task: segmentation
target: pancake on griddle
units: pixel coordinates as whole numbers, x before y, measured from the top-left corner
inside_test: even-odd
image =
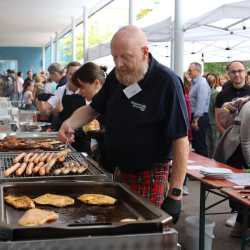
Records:
[[[42,195],[32,200],[37,204],[42,205],[49,205],[57,207],[64,207],[75,204],[74,203],[74,199],[68,196],[52,194],[49,193]]]
[[[86,204],[93,205],[114,205],[117,201],[118,200],[112,197],[107,195],[97,194],[84,194],[80,196],[77,199]]]
[[[24,226],[36,226],[45,224],[45,223],[57,220],[59,218],[58,214],[53,211],[50,211],[36,208],[32,208],[25,212],[23,216],[19,219],[18,224]]]
[[[7,195],[9,196],[5,196],[4,199],[6,203],[18,209],[26,209],[35,208],[35,204],[32,199],[27,196],[19,196]]]

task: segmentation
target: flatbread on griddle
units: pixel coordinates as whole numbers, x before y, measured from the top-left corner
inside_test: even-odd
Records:
[[[34,199],[33,199],[36,204],[43,205],[49,205],[57,207],[64,207],[69,206],[74,204],[74,199],[68,196],[52,194],[48,193],[43,195],[42,195]]]
[[[97,194],[84,194],[80,196],[77,199],[86,204],[93,205],[114,205],[117,201],[118,200],[112,197],[107,195]]]
[[[24,226],[36,226],[45,224],[45,223],[57,220],[59,218],[58,214],[53,211],[43,210],[44,209],[32,208],[34,209],[30,209],[24,213],[24,215],[19,219],[18,224]]]
[[[7,195],[9,196],[5,196],[4,199],[6,203],[18,209],[26,209],[35,208],[35,204],[32,199],[27,196],[19,196]]]

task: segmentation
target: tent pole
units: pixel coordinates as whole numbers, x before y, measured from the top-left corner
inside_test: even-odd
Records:
[[[46,60],[45,62],[46,59],[45,52],[45,46],[43,46],[42,49],[42,70],[45,71]]]
[[[59,43],[58,32],[56,32],[55,45],[55,62],[59,62]]]
[[[86,6],[84,7],[83,8],[83,55],[84,53],[83,57],[83,61],[85,64],[88,60],[88,54],[87,56],[88,52],[88,11]]]
[[[132,25],[133,25],[135,20],[135,16],[134,12],[135,14],[134,8],[135,10],[135,1],[133,0],[129,0],[129,24]]]
[[[183,15],[183,1],[185,0],[175,0],[175,12],[174,31],[174,70],[178,76],[179,75],[181,78],[183,74],[183,69],[184,45],[184,33],[183,26],[184,28]]]
[[[54,44],[53,37],[51,37],[50,42],[50,63],[53,63],[54,61]]]
[[[76,38],[75,25],[76,27],[75,22],[75,18],[73,17],[71,18],[72,26],[72,61],[75,61],[76,59]]]

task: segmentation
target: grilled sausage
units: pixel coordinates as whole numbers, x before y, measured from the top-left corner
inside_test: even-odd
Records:
[[[51,153],[47,158],[46,160],[48,164],[55,156],[55,153]]]
[[[34,166],[34,162],[30,162],[27,167],[26,170],[26,175],[32,175],[32,171]]]
[[[20,167],[16,170],[16,174],[17,176],[21,176],[24,172],[27,166],[27,162],[23,162],[25,163],[22,163]]]
[[[11,166],[7,169],[4,171],[4,176],[8,177],[9,176],[18,169],[21,165],[21,163],[17,162],[19,163],[15,163],[15,164]]]
[[[57,160],[57,158],[54,158],[50,160],[46,165],[46,174],[49,174],[52,168],[55,164]]]
[[[43,159],[43,156],[47,153],[41,153],[32,161],[36,164],[38,164],[41,160],[42,157]]]
[[[66,149],[64,150],[63,150],[57,153],[57,157],[59,158],[63,156],[66,157],[69,152],[71,152],[71,150],[70,149]]]
[[[46,162],[47,158],[49,157],[50,153],[45,153],[44,156],[39,160],[42,162]]]
[[[29,160],[33,155],[33,153],[28,153],[24,158],[24,162],[28,162]]]
[[[65,156],[60,156],[58,159],[59,162],[64,162],[65,160]]]
[[[65,175],[69,174],[71,171],[71,170],[68,166],[68,168],[65,167],[61,169],[61,173]]]
[[[87,167],[83,166],[80,166],[77,171],[78,174],[81,174],[87,170]]]
[[[39,162],[33,169],[33,173],[35,174],[39,172],[40,168],[44,165],[44,162]]]
[[[40,154],[36,153],[31,157],[30,157],[28,161],[30,162],[34,162],[34,161],[38,156]]]
[[[39,174],[40,176],[44,176],[46,174],[46,170],[45,166],[47,165],[42,166],[39,170]]]
[[[17,163],[23,159],[26,155],[26,153],[22,153],[18,155],[14,158],[13,163]]]
[[[77,173],[78,167],[77,166],[73,166],[71,169],[72,174],[73,173]]]
[[[63,165],[65,167],[69,167],[70,166],[70,162],[64,162]]]
[[[56,175],[60,175],[61,173],[61,168],[57,169],[55,169],[53,173]]]

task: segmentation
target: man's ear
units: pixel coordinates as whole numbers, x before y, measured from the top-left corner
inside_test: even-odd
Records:
[[[147,58],[149,54],[149,48],[147,46],[143,46],[145,47],[142,47],[143,55],[144,58]]]

